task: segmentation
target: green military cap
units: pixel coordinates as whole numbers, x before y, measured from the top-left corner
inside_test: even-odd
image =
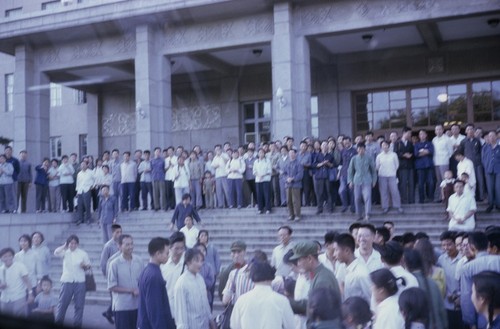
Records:
[[[246,250],[247,246],[245,242],[241,240],[237,240],[232,243],[230,249],[232,251],[237,251]]]
[[[303,241],[296,244],[293,249],[293,256],[289,258],[291,259],[289,260],[296,260],[300,258],[305,257],[309,255],[317,255],[318,253],[318,244],[312,241]]]

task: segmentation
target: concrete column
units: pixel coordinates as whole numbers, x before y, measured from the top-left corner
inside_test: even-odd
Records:
[[[100,155],[100,147],[99,143],[101,135],[101,128],[99,125],[99,116],[98,95],[96,94],[87,93],[87,153],[89,154]]]
[[[152,149],[157,146],[167,145],[171,144],[172,110],[171,81],[171,66],[169,61],[159,50],[154,29],[148,25],[143,25],[136,28],[136,50],[135,65],[136,128],[136,143],[135,147],[141,149]]]
[[[16,47],[15,54],[14,93],[14,129],[15,151],[17,152],[23,149],[28,151],[30,159],[33,164],[39,163],[43,157],[49,157],[49,139],[50,97],[49,78],[43,73],[39,73],[35,71],[33,51],[28,45],[20,45]]]
[[[279,139],[286,135],[292,135],[299,139],[310,135],[311,131],[310,122],[310,106],[311,88],[310,65],[310,53],[308,41],[304,36],[295,36],[293,31],[293,16],[292,5],[289,3],[279,3],[274,5],[274,36],[271,44],[272,50],[273,107],[273,139]],[[281,106],[279,101],[276,96],[276,92],[278,88],[282,89],[286,102],[286,106]]]

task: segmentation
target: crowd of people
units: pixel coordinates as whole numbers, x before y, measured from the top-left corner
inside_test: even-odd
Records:
[[[273,207],[288,207],[290,220],[301,221],[301,206],[312,206],[317,208],[316,214],[334,211],[337,205],[341,205],[341,212],[352,211],[360,219],[368,220],[372,212],[372,203],[380,204],[384,215],[393,209],[402,214],[404,204],[432,202],[444,202],[451,229],[470,230],[474,228],[474,214],[477,202],[482,202],[487,194],[487,212],[500,208],[500,131],[485,132],[471,124],[465,126],[465,135],[460,134],[460,126],[454,124],[446,132],[442,124],[435,126],[435,138],[428,140],[426,130],[420,130],[415,136],[410,128],[403,128],[401,136],[393,131],[387,140],[383,135],[375,138],[372,131],[352,138],[342,135],[321,140],[305,138],[296,145],[293,137],[285,136],[282,141],[263,142],[257,147],[254,142],[235,148],[228,142],[204,153],[198,144],[189,151],[182,146],[153,149],[153,154],[148,150],[136,150],[133,155],[128,151],[120,154],[119,150],[106,151],[94,161],[94,156],[83,156],[80,161],[75,153],[58,159],[45,159],[32,170],[26,150],[21,151],[19,160],[12,156],[12,148],[8,145],[0,159],[0,212],[26,212],[27,191],[33,181],[36,187],[36,212],[74,211],[74,204],[78,205],[78,223],[91,222],[91,213],[103,208],[105,214],[99,213],[98,217],[111,218],[105,239],[109,238],[109,226],[120,212],[151,209],[156,211],[174,209],[182,200],[183,195],[190,193],[193,208],[240,208],[255,205],[259,214],[270,213]],[[456,190],[455,181],[459,181],[464,192],[448,201]],[[102,187],[107,187],[105,205],[99,208]]]
[[[36,211],[73,212],[77,206],[77,224],[91,223],[93,211],[102,227],[103,247],[100,265],[113,301],[103,316],[118,328],[243,328],[411,328],[499,328],[500,228],[492,227],[484,232],[475,232],[476,203],[488,198],[487,212],[500,208],[500,149],[497,132],[482,133],[481,129],[467,124],[464,137],[456,124],[446,133],[442,125],[436,125],[434,140],[428,142],[426,131],[421,130],[415,137],[407,127],[400,136],[394,131],[387,140],[370,132],[352,139],[348,136],[330,137],[323,141],[305,138],[296,146],[293,137],[257,146],[253,143],[233,149],[230,143],[215,146],[213,151],[204,152],[196,145],[190,153],[182,147],[154,148],[152,158],[149,150],[131,152],[106,151],[95,162],[92,156],[85,156],[79,161],[76,154],[52,160],[45,159],[35,167],[34,181],[27,151],[20,151],[20,161],[12,156],[12,148],[8,146],[0,157],[0,210],[5,213],[26,212],[27,193],[33,181],[36,187]],[[52,254],[63,259],[60,296],[55,299],[51,293],[52,282],[49,276],[51,255],[40,232],[19,237],[20,252],[7,248],[1,249],[0,306],[3,313],[43,318],[62,323],[71,300],[75,306],[74,326],[81,327],[85,298],[85,274],[92,266],[87,253],[79,247],[79,237],[73,234]],[[201,223],[198,209],[257,207],[257,214],[269,214],[273,207],[287,207],[290,221],[301,221],[301,206],[317,207],[316,214],[334,211],[339,204],[343,213],[350,211],[363,221],[354,223],[346,233],[327,232],[324,243],[313,241],[293,241],[291,226],[281,226],[278,231],[280,242],[270,257],[258,250],[247,260],[246,243],[238,240],[231,244],[232,263],[222,270],[217,250],[209,240],[209,231],[197,229],[195,222]],[[403,214],[403,205],[416,202],[444,202],[449,228],[441,237],[443,253],[434,250],[426,233],[394,235],[394,223],[388,222],[377,228],[368,223],[374,203],[379,203],[385,215],[392,209]],[[134,251],[132,234],[123,234],[118,219],[120,212],[173,210],[171,228],[174,232],[170,238],[153,238],[148,247],[150,261],[146,264]],[[219,282],[218,296],[227,307],[216,322],[211,317],[217,278]]]
[[[500,328],[500,226],[490,226],[483,231],[465,232],[446,231],[441,234],[441,250],[435,249],[425,232],[396,234],[394,223],[387,221],[380,228],[368,223],[354,222],[346,232],[326,232],[323,242],[311,240],[295,241],[292,227],[284,225],[277,229],[278,244],[269,256],[261,250],[248,251],[245,241],[237,240],[230,244],[232,262],[222,269],[218,251],[210,240],[208,230],[199,230],[194,245],[188,248],[186,235],[178,230],[168,238],[154,237],[148,245],[149,262],[134,250],[134,238],[118,224],[112,224],[112,237],[104,244],[99,265],[107,280],[107,287],[111,295],[111,305],[102,315],[118,329],[153,328],[201,329],[216,328],[248,329],[263,328],[308,328],[333,329],[370,328],[399,329],[416,328],[433,329]],[[92,265],[87,252],[80,248],[78,236],[72,235],[52,253],[63,262],[59,297],[54,296],[50,276],[51,256],[40,231],[31,235],[23,234],[19,239],[20,252],[8,247],[1,250],[0,285],[0,313],[60,324],[64,322],[67,309],[72,300],[75,307],[73,325],[78,328],[82,326],[86,292],[85,273]],[[215,319],[212,314],[213,301],[218,296],[226,307]],[[216,297],[215,281],[219,279],[219,291]]]

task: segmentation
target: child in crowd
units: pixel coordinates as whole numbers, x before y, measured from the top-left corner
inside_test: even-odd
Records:
[[[58,301],[56,297],[52,293],[52,281],[48,276],[44,276],[40,281],[41,291],[35,298],[35,302],[36,308],[32,310],[31,317],[46,322],[54,322],[54,310],[57,305]]]
[[[185,225],[180,230],[185,236],[185,244],[187,248],[193,248],[197,242],[198,235],[199,233],[199,229],[193,225],[193,219],[191,216],[187,216],[184,221]]]
[[[440,184],[441,192],[441,198],[443,201],[445,205],[445,210],[448,206],[448,200],[450,196],[454,193],[454,185],[455,179],[453,178],[453,174],[451,170],[446,170],[444,174],[444,178],[443,180]]]
[[[205,205],[206,209],[211,209],[215,208],[215,181],[213,177],[211,172],[207,170],[204,174],[203,185],[203,194],[205,197]]]
[[[475,186],[471,185],[469,175],[466,173],[462,173],[460,179],[465,182],[464,191],[464,193],[468,193],[472,195],[474,198],[475,192]]]

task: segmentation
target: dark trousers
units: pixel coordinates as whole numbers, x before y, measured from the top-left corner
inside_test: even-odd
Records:
[[[250,197],[249,204],[252,204],[252,200],[250,199],[254,198],[253,199],[254,204],[257,204],[257,193],[255,179],[251,179],[253,180],[246,180],[246,182],[250,191],[251,195]]]
[[[122,211],[127,210],[133,210],[135,207],[135,182],[131,182],[133,183],[123,183],[121,184],[122,192],[121,209]]]
[[[46,201],[48,194],[48,185],[42,185],[36,184],[36,210],[39,211],[45,211],[45,207]]]
[[[488,196],[488,202],[489,206],[493,206],[500,207],[500,174],[499,174],[489,173],[491,174],[486,174],[486,181]]]
[[[316,200],[315,196],[313,192],[314,192],[313,180],[309,173],[304,173],[303,179],[302,180],[303,192],[304,202],[304,206],[312,206],[316,204]]]
[[[330,194],[331,206],[332,204],[331,210],[333,210],[338,203],[339,195],[338,190],[339,192],[339,182],[338,180],[336,181],[329,181]]]
[[[327,210],[332,211],[333,209],[332,205],[331,200],[330,186],[328,178],[325,178],[321,179],[315,179],[315,190],[316,194],[317,206],[318,211],[323,211],[323,208],[325,201],[327,205]]]
[[[137,180],[134,185],[134,201],[135,209],[139,208],[140,204],[139,198],[141,195],[141,190],[142,186],[140,180]],[[147,208],[147,202],[146,204],[146,210]]]
[[[419,203],[424,203],[426,198],[432,201],[433,199],[434,183],[433,172],[433,168],[431,167],[429,168],[417,169],[418,184],[419,198]]]
[[[99,205],[99,189],[97,188],[93,188],[92,187],[91,192],[92,208],[94,212],[96,211]]]
[[[115,327],[117,329],[136,329],[137,327],[137,322],[138,310],[130,310],[128,311],[114,311],[114,315]]]
[[[229,206],[232,207],[242,207],[243,205],[243,181],[240,177],[240,179],[228,179],[229,191]]]
[[[82,193],[78,195],[78,221],[81,222],[87,221],[85,222],[89,223],[91,222],[91,191],[89,190],[88,192]],[[84,217],[84,213],[85,211],[85,215]]]
[[[415,190],[414,173],[414,169],[407,169],[403,168],[398,170],[399,189],[402,203],[405,204],[411,204],[415,203]]]
[[[478,164],[480,165],[474,165],[475,174],[477,183],[476,186],[476,199],[478,200],[482,200],[484,199],[485,185],[485,176],[484,169],[482,164]]]
[[[270,183],[271,182],[268,181],[264,182],[256,183],[257,194],[258,208],[259,211],[271,211],[270,192]]]
[[[28,182],[18,182],[17,199],[18,200],[20,199],[21,208],[21,212],[24,213],[26,212],[27,197],[30,183]]]
[[[464,324],[462,320],[462,313],[460,310],[454,311],[456,310],[446,310],[447,312],[448,324],[448,328],[458,329],[462,329],[464,328]]]
[[[165,183],[166,203],[167,207],[165,208],[170,209],[174,209],[176,205],[175,201],[175,197],[174,182],[169,180],[166,180]]]
[[[142,209],[148,209],[148,193],[151,199],[151,209],[154,209],[153,196],[153,190],[152,183],[150,182],[141,182],[141,189],[140,187],[141,193],[142,205]]]
[[[74,205],[72,196],[73,194],[72,190],[73,184],[60,184],[60,190],[62,201],[62,207],[65,212],[68,208],[70,212],[73,212]]]
[[[271,199],[273,200],[273,204],[275,207],[279,207],[281,204],[280,199],[281,201],[280,194],[280,188],[279,175],[275,174],[277,175],[272,175],[271,182]]]

